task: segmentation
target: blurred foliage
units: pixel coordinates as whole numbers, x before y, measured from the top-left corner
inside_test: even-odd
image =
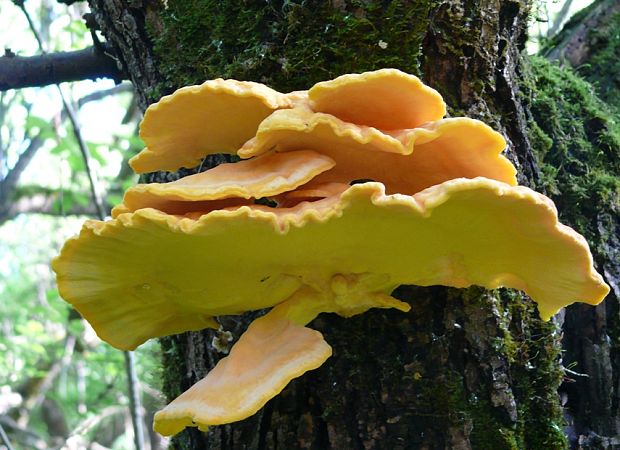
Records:
[[[15,449],[92,448],[134,449],[128,409],[127,382],[123,353],[101,342],[90,327],[59,296],[49,264],[64,241],[77,232],[84,219],[95,217],[85,164],[56,86],[0,92],[0,298],[0,423],[9,434]],[[125,162],[143,146],[136,134],[138,116],[129,86],[115,86],[109,81],[62,84],[63,95],[74,105],[91,157],[89,165],[107,210],[122,199],[123,189],[137,181]],[[68,6],[49,0],[29,0],[25,5],[48,51],[78,49],[92,45],[91,36],[81,17],[88,10],[85,2]],[[36,41],[21,10],[10,2],[3,2],[0,8],[0,44],[17,54],[27,56],[39,53]],[[159,395],[159,349],[156,341],[143,346],[135,352],[148,424],[149,416],[162,404]]]

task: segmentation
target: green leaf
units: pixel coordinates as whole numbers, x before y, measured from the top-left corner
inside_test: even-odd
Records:
[[[88,196],[82,193],[74,193],[73,198],[78,205],[83,206],[87,206],[91,203],[91,198]]]
[[[75,173],[85,170],[85,166],[84,163],[83,158],[79,152],[75,151],[71,151],[71,152],[66,159],[71,169],[71,171]]]

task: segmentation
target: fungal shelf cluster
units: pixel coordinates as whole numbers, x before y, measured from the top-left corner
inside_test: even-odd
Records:
[[[394,308],[407,312],[411,306],[389,295],[400,284],[520,288],[536,301],[542,319],[548,319],[561,308],[576,301],[598,304],[610,290],[594,267],[586,241],[579,234],[559,223],[553,203],[544,196],[517,184],[515,167],[501,153],[506,144],[502,136],[483,123],[469,118],[443,118],[447,111],[440,95],[415,77],[393,69],[345,75],[301,91],[284,94],[257,83],[218,79],[180,89],[147,109],[140,131],[147,147],[129,162],[137,173],[197,166],[208,153],[232,153],[242,159],[169,183],[140,184],[127,190],[122,204],[113,209],[111,221],[86,221],[79,235],[69,240],[53,263],[61,296],[75,307],[107,343],[127,351],[154,337],[219,326],[213,317],[266,308],[272,309],[254,322],[207,376],[156,414],[154,427],[160,434],[173,435],[187,426],[206,427],[240,420],[254,414],[294,378],[323,364],[332,352],[320,333],[305,326],[319,314],[327,311],[347,317],[375,308]]]

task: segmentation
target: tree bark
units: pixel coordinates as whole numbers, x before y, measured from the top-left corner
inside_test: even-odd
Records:
[[[0,56],[0,91],[30,87],[46,86],[52,84],[58,84],[63,82],[102,78],[111,78],[118,82],[125,78],[119,70],[114,60],[104,53],[104,49],[100,50],[94,47],[84,49],[71,52],[61,52],[28,57],[18,56],[7,51],[4,56]]]
[[[395,294],[413,305],[410,314],[377,310],[349,319],[323,314],[309,326],[322,332],[335,351],[324,366],[297,379],[253,417],[235,424],[211,428],[207,434],[189,428],[172,441],[177,449],[516,449],[559,449],[568,447],[557,390],[562,378],[560,338],[556,322],[540,322],[534,304],[518,292],[506,290],[427,288],[403,286]],[[174,88],[220,76],[264,82],[279,90],[305,89],[315,82],[348,73],[393,66],[419,75],[445,97],[452,114],[480,118],[504,134],[508,142],[507,155],[518,168],[521,185],[537,186],[541,175],[530,139],[532,117],[518,83],[527,76],[521,58],[529,7],[528,1],[452,0],[439,3],[421,1],[193,2],[169,2],[166,8],[154,2],[90,0],[90,4],[102,30],[135,85],[143,107]],[[170,399],[203,377],[223,355],[212,344],[218,332],[204,330],[161,339],[164,356],[164,388]],[[237,339],[255,313],[242,317],[221,317],[222,326]],[[144,179],[167,181],[192,171],[171,174],[154,174]],[[203,168],[225,160],[214,156]]]
[[[574,16],[566,25],[559,34],[552,39],[544,51],[545,56],[552,60],[557,60],[577,70],[579,74],[594,85],[600,97],[616,110],[620,112],[620,36],[618,32],[620,25],[620,0],[596,0],[587,8]]]
[[[564,337],[564,364],[577,372],[569,376],[561,388],[567,420],[567,431],[573,448],[610,449],[620,447],[620,382],[620,237],[620,145],[618,121],[620,114],[620,0],[597,0],[570,20],[543,52],[549,58],[571,67],[593,85],[588,86],[566,71],[562,78],[563,89],[554,89],[553,97],[568,100],[576,106],[565,105],[560,108],[569,119],[563,126],[558,119],[551,121],[542,117],[548,114],[548,106],[534,100],[531,109],[533,116],[553,143],[542,160],[544,172],[547,164],[560,169],[554,169],[558,187],[550,189],[550,194],[567,220],[576,225],[590,242],[595,260],[613,289],[604,304],[592,309],[576,304],[567,309],[563,323]],[[536,88],[540,90],[548,83],[549,78],[541,77]],[[591,92],[595,90],[605,103],[592,101]],[[608,177],[616,183],[601,183],[602,177]],[[564,129],[570,129],[563,137]],[[584,195],[575,195],[580,190]]]

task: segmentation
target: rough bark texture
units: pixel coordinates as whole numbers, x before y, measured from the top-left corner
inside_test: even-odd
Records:
[[[138,97],[139,105],[143,111],[151,103],[159,99],[158,87],[164,81],[158,69],[157,59],[154,55],[152,41],[147,30],[147,22],[154,24],[160,23],[158,15],[163,8],[162,4],[155,0],[135,0],[121,1],[91,0],[89,3],[94,14],[97,25],[106,38],[117,60],[116,61],[121,71],[129,75]]]
[[[173,441],[178,449],[490,449],[558,449],[567,447],[557,390],[562,377],[558,331],[554,322],[541,323],[531,302],[515,291],[403,287],[395,294],[413,304],[411,314],[375,310],[349,320],[324,314],[311,324],[334,347],[334,356],[322,367],[297,379],[255,416],[236,424],[212,428],[207,434],[190,428]],[[119,61],[135,82],[142,106],[177,87],[220,76],[261,81],[283,91],[306,88],[315,82],[338,75],[389,66],[420,75],[445,96],[453,115],[465,114],[485,120],[508,138],[507,154],[520,170],[520,182],[531,186],[543,184],[538,167],[542,157],[529,142],[533,134],[537,145],[545,141],[542,128],[531,134],[535,121],[528,109],[531,99],[521,93],[517,81],[525,77],[519,57],[529,5],[525,1],[451,0],[439,4],[422,1],[382,1],[230,2],[226,1],[168,2],[167,9],[151,3],[120,0],[90,0],[104,34],[119,53]],[[166,394],[172,398],[204,376],[222,356],[212,344],[218,333],[208,331],[163,338]],[[251,317],[221,319],[223,327],[238,338]],[[191,171],[175,174],[155,174],[147,179],[169,180]],[[221,162],[223,158],[211,158],[202,168]]]
[[[593,54],[599,47],[596,37],[601,27],[605,28],[609,23],[612,16],[620,12],[620,0],[598,0],[575,16],[564,26],[562,30],[552,41],[544,52],[547,58],[553,60],[566,60],[572,67],[578,67],[591,61]]]
[[[111,78],[118,82],[125,78],[113,60],[101,50],[91,47],[86,49],[70,52],[61,52],[43,55],[27,57],[18,56],[6,51],[4,56],[0,56],[0,91],[36,86],[44,86],[63,82],[90,79],[94,80],[98,78]]]

